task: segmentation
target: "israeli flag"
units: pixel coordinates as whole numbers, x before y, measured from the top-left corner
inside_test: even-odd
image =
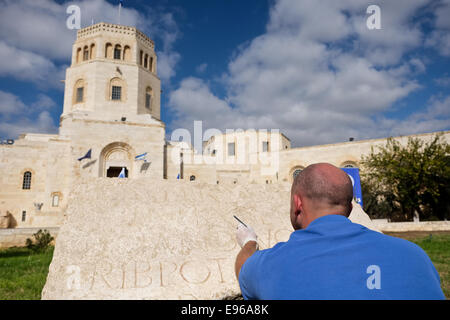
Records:
[[[125,173],[125,167],[123,167],[118,177],[119,178],[126,178]]]
[[[180,174],[178,174],[177,177],[177,179],[180,179]]]
[[[146,151],[145,153],[135,156],[135,161],[142,160],[145,162],[147,162],[147,161],[146,157],[147,153]]]
[[[78,158],[78,161],[80,161],[84,159],[90,159],[91,157],[91,153],[92,149],[88,149],[90,150],[85,154],[86,155],[80,158]]]
[[[363,204],[362,193],[360,179],[359,168],[341,168],[342,170],[348,174],[352,183],[353,187],[353,196],[356,202],[361,205],[362,208]]]

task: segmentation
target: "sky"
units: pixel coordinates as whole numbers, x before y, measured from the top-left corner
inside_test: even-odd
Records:
[[[278,129],[287,136],[295,147],[348,141],[349,137],[359,140],[439,131],[450,129],[450,9],[450,0],[393,0],[387,1],[339,0],[124,0],[121,12],[121,24],[135,26],[155,41],[158,58],[158,75],[162,81],[161,116],[166,125],[166,135],[169,140],[173,129],[184,128],[192,130],[194,121],[203,120],[203,129]],[[0,0],[0,139],[15,138],[26,132],[57,133],[63,104],[65,69],[70,66],[72,45],[77,31],[66,28],[67,6],[75,4],[81,8],[81,28],[99,22],[118,23],[118,1],[94,0],[68,1],[44,0]],[[380,29],[369,29],[366,22],[374,17],[367,9],[371,4],[380,7]]]

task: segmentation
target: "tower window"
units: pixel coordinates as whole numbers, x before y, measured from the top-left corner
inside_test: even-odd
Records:
[[[153,72],[153,57],[150,57],[149,68],[150,71]]]
[[[31,181],[32,173],[28,171],[24,173],[23,178],[23,185],[22,189],[27,190],[31,189]]]
[[[59,205],[59,196],[58,194],[54,194],[52,198],[52,206],[54,207],[58,207]]]
[[[85,61],[89,59],[89,51],[87,46],[85,46],[83,52],[83,61]]]
[[[151,95],[148,93],[146,93],[145,100],[145,107],[150,110],[151,110]]]
[[[145,54],[144,61],[144,68],[147,68],[148,64],[148,54]]]
[[[80,48],[77,49],[76,58],[76,63],[82,62],[81,61],[81,55],[82,49]]]
[[[120,60],[121,58],[121,51],[120,46],[118,47],[116,46],[114,50],[114,59],[116,59]]]
[[[123,89],[119,86],[112,86],[112,94],[111,99],[114,100],[121,100],[121,89]]]
[[[235,144],[234,142],[232,143],[228,143],[228,156],[234,156],[235,154]]]
[[[146,88],[145,99],[145,108],[149,109],[151,112],[152,106],[151,107],[152,94],[152,89],[149,87]]]
[[[92,45],[91,43],[90,50],[90,54],[89,52],[90,57],[88,58],[93,59],[94,59],[96,55],[96,47],[94,42]]]
[[[111,59],[112,57],[112,45],[111,43],[107,43],[105,46],[105,58],[107,58]]]
[[[267,141],[263,141],[262,146],[263,152],[268,152],[269,150],[269,142]]]
[[[23,223],[26,219],[26,211],[22,211],[22,221]]]
[[[83,102],[83,93],[84,89],[83,87],[79,87],[78,89],[77,87],[76,97],[76,101],[77,103],[82,102]]]

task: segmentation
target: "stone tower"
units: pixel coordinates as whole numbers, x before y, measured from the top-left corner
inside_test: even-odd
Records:
[[[64,103],[63,112],[60,119],[60,137],[70,139],[71,143],[73,166],[76,175],[117,177],[119,171],[125,166],[127,177],[136,177],[142,175],[147,175],[163,178],[164,123],[160,119],[160,80],[157,75],[157,58],[155,52],[154,42],[141,32],[133,27],[104,23],[98,23],[78,31],[77,38],[73,45],[71,66],[66,71]],[[140,163],[134,161],[134,156],[147,152],[151,160],[146,170],[141,170]],[[91,148],[91,159],[97,159],[91,165],[75,160],[85,154]]]

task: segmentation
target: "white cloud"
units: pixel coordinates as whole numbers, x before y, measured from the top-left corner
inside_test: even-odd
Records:
[[[51,109],[57,106],[54,100],[48,96],[44,94],[41,93],[37,95],[38,100],[32,104],[32,108],[34,109],[45,110]]]
[[[438,85],[444,87],[450,87],[450,77],[447,75],[445,75],[445,76],[434,79],[434,82]]]
[[[450,0],[441,0],[436,2],[435,7],[434,14],[436,18],[434,21],[435,28],[429,36],[426,41],[426,45],[433,47],[443,56],[450,56]]]
[[[215,96],[207,83],[197,78],[189,78],[182,81],[179,88],[171,93],[169,103],[177,118],[170,127],[192,127],[192,120],[204,120],[204,127],[227,128],[276,128],[287,134],[296,146],[345,141],[351,136],[358,139],[388,136],[394,131],[397,121],[380,118],[380,114],[390,109],[393,104],[420,87],[414,76],[425,71],[427,67],[419,56],[405,61],[401,59],[408,51],[421,45],[423,34],[411,17],[428,1],[423,0],[405,1],[385,1],[380,3],[382,14],[382,30],[369,31],[366,27],[366,8],[371,3],[358,1],[309,1],[279,0],[272,7],[266,33],[254,39],[236,52],[223,79],[227,94],[223,97]]]
[[[206,70],[208,65],[207,63],[203,63],[199,65],[196,68],[196,72],[202,74],[200,73],[204,73]]]
[[[174,77],[176,73],[175,68],[176,64],[179,62],[181,55],[175,52],[165,52],[163,51],[158,53],[158,76],[164,81],[168,81],[171,79],[170,78]]]
[[[7,92],[0,90],[0,115],[7,116],[8,116],[21,113],[25,111],[26,111],[26,107],[24,103],[20,100],[20,98],[8,92]]]
[[[54,124],[53,120],[49,112],[43,111],[36,116],[38,117],[22,117],[13,122],[5,121],[0,118],[0,137],[5,138],[14,138],[18,137],[22,133],[57,133],[57,128]]]
[[[41,88],[45,88],[54,87],[62,89],[63,87],[60,82],[65,76],[64,74],[66,66],[64,65],[60,67],[56,66],[52,61],[42,56],[32,52],[26,51],[10,46],[4,42],[0,41],[0,76],[6,76],[15,78],[20,80],[32,82],[36,84]]]
[[[51,98],[45,95],[39,94],[36,101],[30,104],[31,107],[27,107],[19,97],[11,93],[0,90],[0,138],[15,138],[22,133],[56,133],[57,129],[50,114],[46,109],[53,108],[56,104]]]
[[[390,125],[385,121],[388,125],[388,130],[394,135],[401,135],[418,133],[439,131],[448,129],[450,122],[450,96],[439,99],[435,97],[431,98],[425,111],[416,112],[403,120],[397,121]]]

